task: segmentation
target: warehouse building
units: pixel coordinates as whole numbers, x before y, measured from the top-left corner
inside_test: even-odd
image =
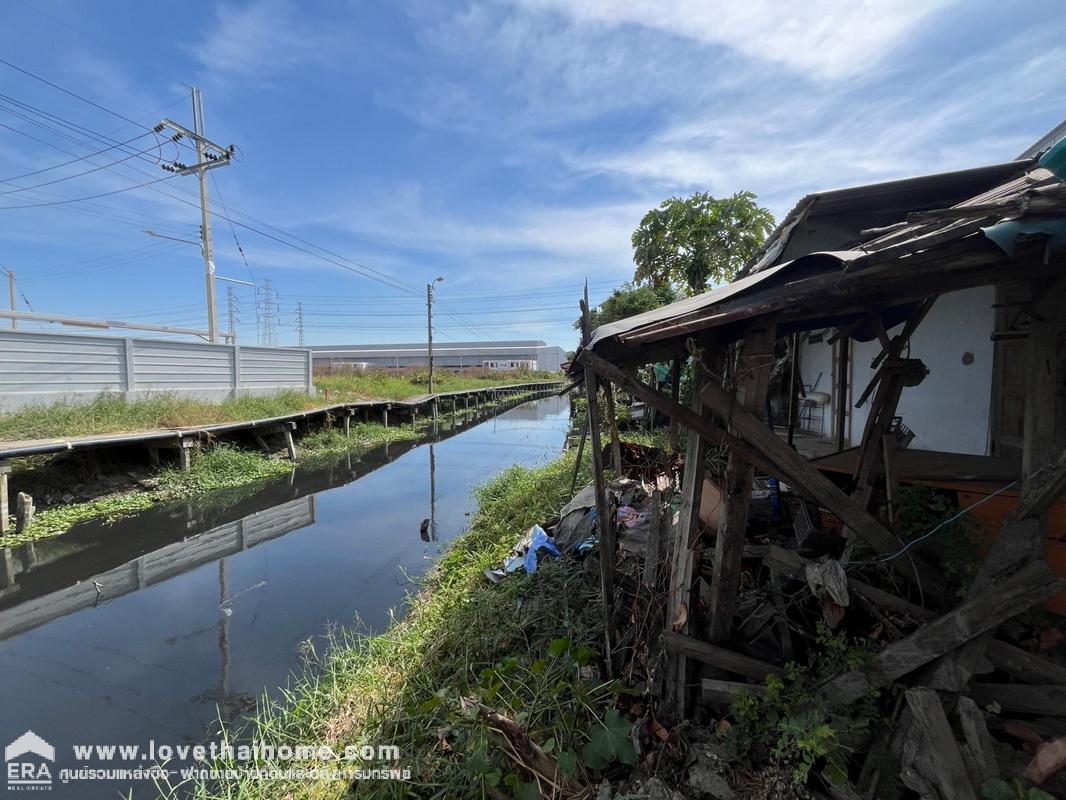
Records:
[[[458,372],[470,368],[476,368],[503,371],[522,369],[550,371],[559,371],[567,355],[561,347],[548,345],[542,340],[514,341],[450,342],[446,344],[433,344],[434,367]],[[428,365],[427,347],[425,343],[411,344],[311,345],[315,368],[398,368]]]

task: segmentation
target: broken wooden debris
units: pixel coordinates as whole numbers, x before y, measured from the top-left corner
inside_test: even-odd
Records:
[[[769,675],[785,675],[785,669],[757,659],[680,633],[666,632],[663,638],[664,646],[670,651],[735,674],[744,676],[761,682]]]
[[[1066,686],[1066,667],[1031,653],[1001,640],[993,639],[988,642],[986,656],[996,669],[1009,675],[1018,680],[1032,684],[1053,683]]]
[[[904,784],[922,797],[937,800],[976,800],[977,794],[970,781],[962,755],[956,742],[941,702],[935,691],[922,687],[906,690],[905,699],[913,721],[904,744],[900,774]]]
[[[1005,620],[1026,610],[1066,587],[1066,580],[1058,576],[1043,562],[1034,562],[978,597],[972,597],[953,610],[927,623],[906,638],[885,647],[876,657],[871,669],[851,671],[832,679],[820,688],[819,694],[825,702],[835,705],[846,705],[860,699],[872,689],[894,681],[979,635],[992,630]]]
[[[715,679],[706,678],[701,681],[702,696],[705,702],[718,706],[728,706],[742,694],[761,695],[765,693],[767,687],[762,685]]]
[[[879,554],[893,553],[903,546],[897,536],[890,531],[800,455],[789,447],[759,419],[737,403],[736,398],[712,382],[705,385],[701,391],[704,402],[722,418],[731,432],[736,432],[758,451],[761,456],[773,464],[771,473],[786,479],[796,487],[808,494],[835,514]],[[938,594],[944,589],[942,575],[917,556],[909,553],[910,559],[893,558],[885,563],[907,579],[913,580],[917,577],[927,594]]]
[[[1018,713],[1054,716],[1066,716],[1066,685],[1038,685],[972,682],[965,690],[974,700],[983,705],[996,704],[1006,711]]]
[[[959,722],[959,728],[962,735],[960,750],[973,787],[980,787],[988,781],[1000,776],[993,740],[987,729],[986,715],[970,697],[960,696],[957,701],[955,712]]]

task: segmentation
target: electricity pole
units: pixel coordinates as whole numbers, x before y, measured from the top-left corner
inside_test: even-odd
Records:
[[[9,302],[10,308],[12,312],[17,311],[16,290],[16,280],[14,272],[10,269],[5,269],[8,278]],[[17,319],[13,316],[10,321],[11,330],[17,329]]]
[[[434,284],[443,281],[443,277],[439,277],[427,284],[427,343],[429,376],[428,383],[428,391],[431,395],[434,389],[433,384],[434,371],[433,348],[432,314],[433,288]]]
[[[304,333],[304,316],[302,302],[297,303],[297,313],[296,317],[298,338],[298,346],[302,348],[304,345],[305,340]]]
[[[191,166],[176,161],[171,164],[162,165],[165,170],[183,175],[195,173],[198,177],[201,212],[201,247],[205,268],[205,281],[208,324],[208,337],[211,342],[218,342],[219,336],[216,301],[215,270],[210,224],[210,215],[207,188],[207,170],[230,164],[234,150],[233,146],[225,148],[215,144],[204,137],[204,125],[202,99],[199,89],[193,87],[191,91],[193,110],[193,131],[188,129],[168,119],[164,119],[156,128],[157,132],[167,128],[173,130],[172,140],[176,142],[183,138],[192,139],[195,144],[197,163]]]

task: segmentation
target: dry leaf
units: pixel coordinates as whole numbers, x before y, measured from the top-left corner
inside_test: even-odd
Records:
[[[669,738],[669,731],[656,720],[652,717],[649,724],[655,736],[665,743]]]

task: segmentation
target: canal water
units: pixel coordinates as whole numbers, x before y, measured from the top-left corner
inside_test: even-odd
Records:
[[[0,747],[31,730],[56,749],[52,772],[77,767],[71,747],[86,744],[197,744],[217,737],[220,718],[232,724],[253,711],[261,692],[276,692],[301,665],[301,644],[337,625],[359,623],[373,631],[382,630],[418,577],[466,527],[476,506],[472,490],[512,464],[535,465],[555,459],[563,449],[569,425],[568,400],[552,396],[511,408],[494,417],[441,428],[436,436],[419,443],[398,443],[295,473],[254,490],[240,489],[149,512],[111,525],[88,524],[37,545],[0,551]],[[51,797],[112,798],[130,786],[105,781],[63,785],[54,780]],[[155,796],[149,784],[134,785],[134,797]]]

